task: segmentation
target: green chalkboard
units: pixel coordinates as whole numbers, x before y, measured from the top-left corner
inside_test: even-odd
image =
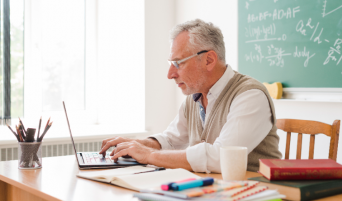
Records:
[[[262,82],[281,82],[284,87],[338,88],[342,88],[342,0],[238,0],[238,22],[239,26],[238,53],[238,64],[239,72],[252,76]]]

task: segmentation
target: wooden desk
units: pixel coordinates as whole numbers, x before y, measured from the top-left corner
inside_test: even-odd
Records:
[[[138,201],[138,199],[133,197],[132,195],[134,191],[111,185],[84,179],[75,176],[79,171],[75,160],[75,156],[63,156],[57,157],[43,158],[43,168],[36,170],[19,170],[17,167],[17,161],[8,161],[0,162],[0,201],[15,200],[28,200],[32,201],[51,200],[97,200],[95,201],[105,200]],[[320,199],[325,201],[342,200],[342,194],[328,198]],[[222,179],[221,174],[199,174],[197,175],[205,177],[210,176],[215,178]],[[260,176],[260,174],[251,172],[247,172],[246,178],[251,177]]]

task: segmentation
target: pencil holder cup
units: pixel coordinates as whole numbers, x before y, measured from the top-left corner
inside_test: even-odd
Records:
[[[18,145],[18,168],[21,169],[37,169],[42,168],[42,159],[41,142],[19,142]]]

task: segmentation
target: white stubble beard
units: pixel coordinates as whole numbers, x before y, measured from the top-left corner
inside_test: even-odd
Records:
[[[184,81],[183,84],[187,87],[183,90],[182,88],[182,93],[185,95],[189,95],[193,94],[198,93],[200,92],[200,88],[201,90],[205,84],[205,83],[207,79],[205,75],[201,72],[200,76],[198,80],[200,81],[196,82],[194,87],[189,87]]]

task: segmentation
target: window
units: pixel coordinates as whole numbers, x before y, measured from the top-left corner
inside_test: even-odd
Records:
[[[4,0],[0,1],[1,7],[1,47],[0,56],[1,60],[0,71],[0,120],[6,118],[22,116],[23,114],[23,37],[23,4],[24,4],[23,0]],[[11,88],[5,90],[5,86]],[[12,10],[8,10],[10,6]]]
[[[62,132],[66,132],[66,123],[61,100],[65,101],[72,126],[81,127],[92,125],[108,125],[111,133],[145,131],[145,96],[144,11],[144,1],[136,0],[129,1],[93,0],[25,0],[24,30],[23,109],[25,120],[35,128],[41,115],[46,119],[51,115],[54,125],[51,130],[55,127],[54,135],[58,136],[57,128],[63,128]]]

